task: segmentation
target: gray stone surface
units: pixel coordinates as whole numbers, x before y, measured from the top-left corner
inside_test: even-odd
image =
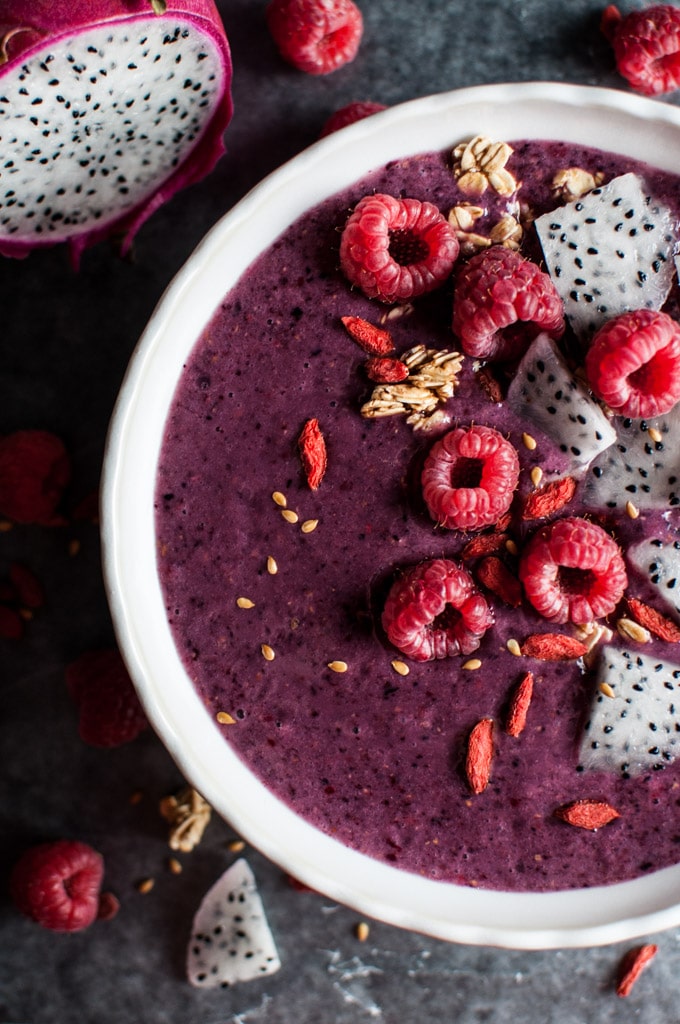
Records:
[[[627,1001],[616,999],[612,979],[625,946],[529,953],[452,945],[373,922],[363,944],[354,935],[358,915],[315,894],[295,892],[277,867],[249,848],[245,852],[254,869],[284,965],[278,975],[227,991],[197,992],[185,981],[183,963],[192,915],[203,894],[234,856],[227,847],[234,835],[226,823],[213,819],[199,848],[182,858],[183,874],[169,873],[166,830],[157,802],[183,782],[168,754],[152,733],[111,753],[88,748],[77,737],[74,709],[64,687],[64,666],[82,651],[112,642],[112,631],[102,585],[96,525],[85,522],[52,529],[19,527],[0,535],[0,578],[13,558],[28,562],[45,584],[48,600],[17,644],[1,641],[0,918],[0,1024],[256,1024],[362,1023],[412,1024],[427,1018],[467,1023],[516,1021],[567,1024],[677,1021],[678,934],[655,935],[661,952]],[[39,426],[62,435],[75,463],[71,502],[97,489],[107,421],[130,354],[163,290],[207,229],[263,176],[315,139],[326,117],[345,102],[366,98],[390,104],[435,92],[491,81],[553,80],[624,88],[597,25],[603,4],[594,0],[514,0],[508,2],[449,0],[359,0],[365,15],[365,38],[356,62],[326,78],[313,79],[282,64],[267,33],[260,0],[218,0],[233,49],[235,115],[227,136],[228,153],[208,180],[177,197],[142,229],[131,259],[120,261],[106,244],[86,254],[78,276],[71,270],[65,251],[53,250],[1,265],[0,433]],[[122,909],[115,919],[73,936],[51,934],[20,917],[8,901],[5,883],[10,866],[27,844],[61,836],[77,836],[100,848],[106,859],[106,887],[119,895]],[[157,880],[152,892],[142,896],[134,885],[147,875]]]

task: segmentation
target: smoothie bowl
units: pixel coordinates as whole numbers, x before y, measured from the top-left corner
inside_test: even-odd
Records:
[[[609,91],[542,83],[481,87],[408,102],[327,137],[267,178],[213,228],[164,295],[133,357],[111,421],[102,500],[104,575],[119,643],[150,720],[189,781],[246,839],[301,882],[368,915],[451,941],[525,948],[566,947],[618,941],[680,923],[680,769],[676,763],[680,614],[673,594],[678,553],[675,471],[680,385],[675,256],[680,210],[680,114],[672,107]],[[611,387],[613,350],[627,390]],[[384,228],[391,249],[372,259]]]

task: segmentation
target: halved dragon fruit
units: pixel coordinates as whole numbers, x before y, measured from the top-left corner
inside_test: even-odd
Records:
[[[608,646],[603,648],[597,678],[599,684],[606,684],[614,696],[609,696],[600,689],[596,692],[588,721],[585,726],[580,752],[580,763],[583,768],[616,771],[628,776],[664,767],[680,754],[680,666],[646,655]]]
[[[568,474],[578,477],[593,460],[610,446],[616,439],[615,431],[599,405],[571,372],[555,343],[546,333],[538,335],[525,354],[510,385],[507,397],[508,405],[522,422],[530,422],[552,440],[564,457],[561,466],[551,466],[547,459],[543,462],[544,471],[553,475]]]
[[[670,613],[680,623],[680,540],[677,533],[670,533],[659,536],[651,536],[628,548],[627,555],[630,563],[651,586],[664,606],[664,610]]]
[[[281,966],[278,954],[264,911],[253,872],[246,860],[241,858],[231,865],[205,895],[194,918],[187,956],[187,975],[190,983],[200,988],[226,987],[276,972]]]
[[[123,253],[144,221],[180,189],[199,180],[211,170],[224,151],[223,134],[231,116],[231,59],[224,28],[212,0],[2,0],[0,7],[0,254],[22,257],[37,247],[68,241],[76,265],[83,248],[108,236],[121,236]]]
[[[601,508],[623,508],[629,500],[639,509],[667,509],[680,505],[680,405],[676,405],[666,416],[647,421],[619,417],[615,421],[617,434],[615,443],[590,466],[583,490],[582,499],[587,506]]]
[[[538,217],[535,225],[549,271],[563,300],[565,313],[575,333],[586,338],[607,320],[623,312],[643,308],[659,310],[668,296],[675,272],[674,257],[676,242],[673,218],[669,209],[649,195],[640,177],[633,173],[627,173],[573,201]]]

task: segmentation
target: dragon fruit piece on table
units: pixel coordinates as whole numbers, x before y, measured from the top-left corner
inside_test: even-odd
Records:
[[[265,914],[253,872],[246,860],[241,858],[230,866],[205,895],[194,918],[187,956],[187,976],[191,984],[201,988],[226,987],[277,972],[281,965],[277,950]]]
[[[553,340],[546,334],[539,334],[520,362],[509,388],[507,398],[508,405],[522,423],[529,422],[553,441],[559,452],[561,464],[552,466],[546,457],[542,464],[547,475],[559,476],[564,475],[580,476],[595,458],[608,449],[616,440],[616,433],[599,405],[584,388],[569,368]]]
[[[123,255],[146,218],[181,189],[204,178],[224,152],[223,134],[231,117],[231,57],[224,28],[212,0],[23,0],[3,0],[0,10],[0,52],[7,58],[0,66],[0,254],[22,258],[35,248],[67,242],[76,267],[83,249],[108,237],[120,238]]]
[[[538,217],[534,222],[549,272],[563,300],[565,313],[576,335],[585,339],[607,320],[623,312],[643,308],[660,310],[670,291],[675,273],[674,257],[676,242],[673,218],[669,209],[648,194],[641,179],[635,173],[627,173],[577,199]]]
[[[662,536],[651,536],[630,547],[627,552],[627,557],[631,565],[647,582],[663,605],[663,610],[670,613],[676,621],[680,623],[680,536],[676,533]]]
[[[673,761],[680,752],[680,666],[655,657],[607,646],[603,648],[599,665],[598,682],[609,687],[614,696],[607,695],[600,687],[595,693],[588,720],[585,725],[578,761],[582,768],[617,772],[626,777],[661,768]]]
[[[680,403],[666,415],[647,421],[628,418],[616,418],[616,443],[594,461],[588,471],[582,493],[582,500],[588,507],[613,509],[622,508],[630,501],[639,509],[661,509],[676,508],[680,503]]]

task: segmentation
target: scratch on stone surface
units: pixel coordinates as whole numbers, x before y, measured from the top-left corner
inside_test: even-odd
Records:
[[[205,1021],[204,1024],[250,1024],[255,1021],[266,1019],[269,1004],[272,1002],[272,997],[265,993],[261,999],[259,1005],[244,1010],[231,1016],[225,1020],[222,1016],[219,1020],[209,1021]]]
[[[340,950],[327,950],[325,954],[329,957],[328,972],[333,979],[333,988],[340,993],[345,1003],[356,1006],[372,1018],[377,1019],[383,1017],[383,1010],[368,993],[365,981],[374,975],[381,975],[385,972],[378,966],[365,963],[355,955],[346,960],[342,960]]]

